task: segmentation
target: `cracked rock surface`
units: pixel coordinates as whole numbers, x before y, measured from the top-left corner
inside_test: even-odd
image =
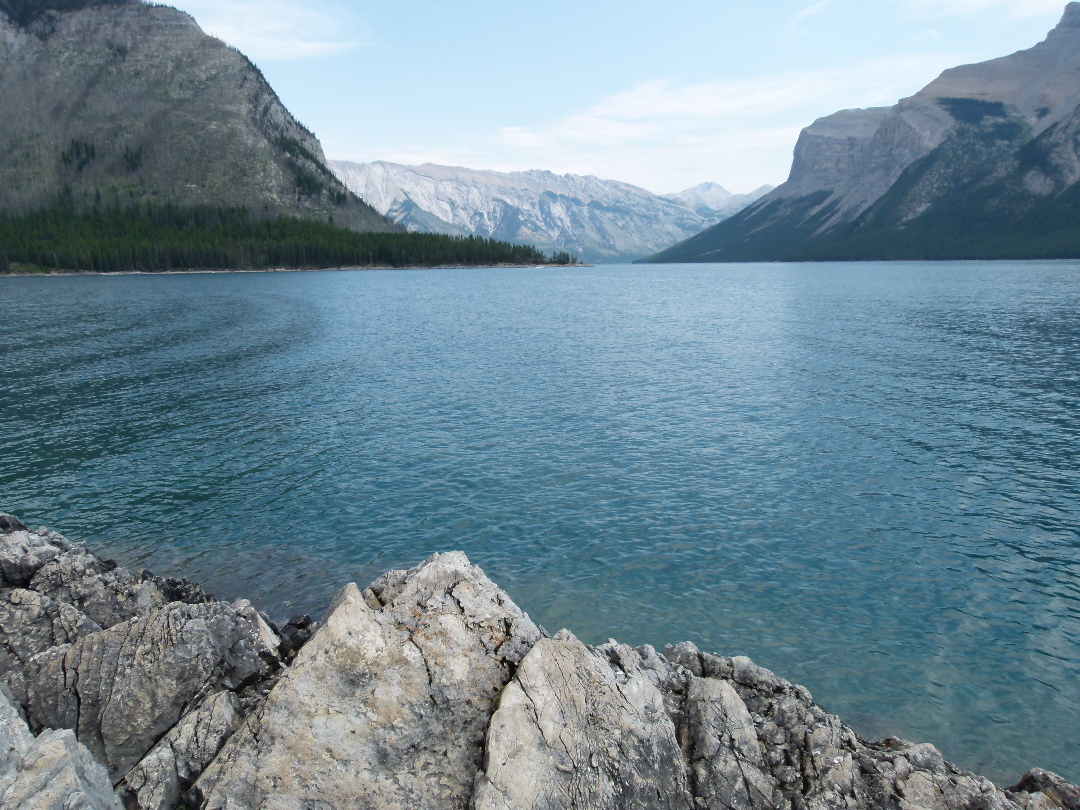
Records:
[[[125,775],[204,695],[224,689],[238,690],[269,674],[267,666],[250,642],[242,618],[226,603],[191,605],[179,603],[87,637],[75,644],[58,646],[31,659],[26,676],[27,716],[33,728],[64,728],[74,730],[79,740],[107,767],[114,781]]]
[[[11,516],[0,514],[0,810],[345,810],[354,808],[492,810],[1080,810],[1080,788],[1047,771],[1033,770],[1007,791],[947,763],[935,747],[896,739],[868,743],[813,701],[810,693],[743,658],[710,655],[687,643],[658,652],[611,642],[591,648],[565,630],[551,638],[460,552],[433,556],[413,570],[388,572],[365,590],[350,584],[340,591],[321,624],[297,615],[279,632],[248,601],[215,602],[194,584],[128,572],[45,529],[32,532]]]
[[[224,691],[216,694],[182,719],[125,777],[117,791],[129,806],[136,806],[144,810],[171,810],[178,806],[184,794],[241,724],[241,703],[234,693]]]
[[[106,771],[76,739],[70,731],[47,731],[35,739],[23,719],[4,693],[0,689],[0,807],[22,810],[122,810],[122,805],[112,790]]]
[[[264,808],[465,808],[468,804],[494,702],[510,678],[512,669],[541,635],[535,625],[460,552],[434,556],[411,572],[391,572],[362,593],[356,585],[346,586],[334,600],[322,625],[244,728],[234,736],[195,786],[202,807],[233,810]]]
[[[656,677],[648,671],[648,663],[633,654],[614,665],[604,654],[591,650],[565,630],[552,639],[542,639],[532,648],[503,694],[488,733],[485,773],[478,778],[473,805],[478,810],[506,810],[529,807],[571,807],[606,808],[642,807],[670,809],[693,807],[686,765]]]

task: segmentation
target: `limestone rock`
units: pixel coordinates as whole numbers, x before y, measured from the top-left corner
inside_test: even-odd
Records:
[[[196,585],[127,571],[44,529],[32,532],[9,515],[0,517],[0,810],[118,810],[113,784],[129,810],[174,810],[180,804],[205,810],[335,810],[350,807],[499,810],[626,808],[696,810],[1080,810],[1080,788],[1046,771],[1031,771],[1008,792],[948,764],[934,747],[894,739],[868,743],[815,703],[810,693],[745,659],[708,655],[688,643],[657,652],[611,642],[592,649],[565,631],[549,638],[461,553],[436,555],[412,571],[391,571],[363,591],[351,584],[340,592],[321,626],[299,615],[280,632],[249,602],[213,603]]]
[[[23,672],[27,663],[36,655],[58,645],[73,643],[101,630],[98,625],[72,606],[31,591],[22,589],[0,590],[0,679],[14,671]]]
[[[153,576],[145,571],[133,573],[111,561],[98,558],[83,545],[70,542],[60,535],[43,529],[32,532],[10,515],[0,515],[0,586],[32,590],[57,602],[72,606],[96,624],[107,628],[178,601],[195,605],[214,601],[201,587],[187,581]]]
[[[42,529],[32,533],[12,515],[0,514],[0,585],[23,588],[28,587],[33,576],[48,562],[67,552],[74,551],[78,548],[59,535]]]
[[[477,810],[509,810],[519,808],[664,808],[693,808],[686,767],[674,727],[665,710],[664,697],[637,654],[617,646],[611,659],[587,647],[565,630],[553,639],[543,639],[532,648],[503,694],[488,733],[485,773],[478,778],[473,807]]]
[[[867,810],[1016,810],[1016,805],[986,779],[963,772],[946,763],[935,747],[891,740],[870,745],[812,701],[811,694],[742,658],[727,659],[700,653],[691,644],[666,649],[665,657],[685,672],[682,688],[677,677],[668,681],[682,691],[684,711],[675,717],[693,771],[692,788],[699,808],[735,810],[836,810],[840,808]]]
[[[70,731],[47,731],[35,740],[12,703],[0,691],[0,808],[15,810],[122,810],[121,804],[113,792],[105,769],[94,761],[89,752],[78,742]]]
[[[1039,769],[1026,773],[1018,784],[1007,791],[1010,797],[1025,810],[1080,810],[1080,786],[1070,784],[1056,774]]]
[[[264,630],[254,627],[228,604],[187,605],[176,603],[167,608],[123,623],[72,644],[56,647],[33,658],[27,666],[27,714],[33,727],[71,729],[116,781],[124,775],[201,699],[222,689],[237,690],[270,674],[275,650],[257,646]]]
[[[129,810],[172,810],[179,804],[184,791],[188,790],[241,724],[240,701],[232,692],[220,692],[184,717],[151,751],[146,757],[127,774],[117,793],[125,798],[125,803]]]
[[[198,604],[210,602],[212,598],[199,587],[187,582],[156,577],[145,571],[134,574],[110,561],[104,561],[85,551],[63,553],[43,565],[34,576],[29,587],[38,592],[75,606],[104,628],[108,628],[176,601]]]
[[[258,710],[229,742],[200,779],[194,791],[200,807],[222,810],[376,807],[391,810],[402,808],[465,808],[468,804],[493,704],[511,676],[511,669],[541,636],[535,625],[461,553],[436,555],[411,572],[391,572],[362,593],[354,584],[343,588],[331,606],[324,622]]]
[[[0,689],[0,783],[14,775],[22,758],[32,745],[34,740],[24,720],[6,694]]]

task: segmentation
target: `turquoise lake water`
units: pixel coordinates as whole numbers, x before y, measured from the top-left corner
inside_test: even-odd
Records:
[[[462,549],[549,631],[568,627],[588,642],[671,643],[687,639],[723,655],[745,654],[810,689],[818,701],[869,737],[896,735],[937,744],[950,760],[1008,784],[1035,765],[1080,781],[1080,264],[956,264],[629,267],[0,279],[6,314],[0,320],[0,508],[84,542],[125,564],[198,580],[223,598],[250,597],[277,618],[323,608],[340,585],[418,563],[434,551]]]

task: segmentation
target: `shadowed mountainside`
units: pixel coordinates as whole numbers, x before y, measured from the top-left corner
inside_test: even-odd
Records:
[[[740,214],[648,260],[656,262],[792,261],[805,260],[1063,258],[1080,255],[1080,3],[1070,3],[1059,26],[1034,48],[984,63],[951,69],[921,92],[891,108],[843,111],[813,123],[800,136],[789,181]]]
[[[282,214],[327,220],[355,230],[398,230],[370,207],[348,192],[327,167],[320,143],[286,110],[259,70],[241,53],[204,33],[190,16],[174,9],[135,2],[80,0],[3,0],[0,11],[0,210],[20,214],[50,205],[62,195],[79,207],[140,203],[246,207],[254,216],[270,217]]]

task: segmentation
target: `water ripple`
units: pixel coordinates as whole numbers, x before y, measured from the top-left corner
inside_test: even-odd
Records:
[[[462,548],[548,628],[569,627],[591,643],[612,637],[657,645],[687,639],[719,652],[746,654],[811,688],[818,699],[870,736],[893,734],[937,743],[949,758],[1005,783],[1036,764],[1080,780],[1080,318],[1080,275],[1072,264],[993,264],[607,268],[86,278],[0,279],[12,315],[0,321],[5,373],[0,390],[0,507],[63,530],[126,562],[200,580],[224,597],[251,596],[276,616],[323,607],[339,585],[417,562],[433,551]]]

